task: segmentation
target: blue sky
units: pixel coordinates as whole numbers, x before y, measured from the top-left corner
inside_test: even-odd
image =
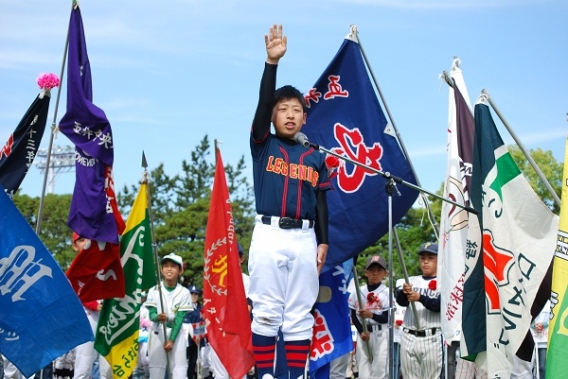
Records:
[[[113,128],[115,152],[115,183],[118,188],[137,183],[140,177],[141,151],[145,151],[151,170],[163,161],[167,174],[174,175],[180,171],[182,158],[189,160],[191,151],[206,134],[222,141],[221,150],[225,162],[234,164],[244,154],[252,183],[252,168],[248,144],[248,134],[257,100],[258,86],[265,56],[263,36],[272,23],[283,24],[288,40],[288,52],[280,63],[278,85],[291,84],[305,92],[313,85],[338,50],[352,23],[358,27],[360,40],[423,187],[430,191],[438,190],[445,176],[448,87],[438,76],[444,70],[449,70],[454,56],[458,56],[472,103],[485,88],[527,148],[551,149],[558,161],[564,161],[564,148],[568,127],[566,116],[568,109],[568,26],[568,3],[564,1],[530,0],[365,0],[261,1],[191,0],[150,1],[82,0],[81,7],[93,79],[94,103],[105,111]],[[60,73],[72,1],[30,0],[26,1],[0,0],[0,144],[5,142],[39,91],[35,81],[40,72]],[[23,193],[39,197],[44,178],[34,166],[22,184]],[[72,193],[75,174],[64,173],[55,182],[55,193]],[[65,114],[65,83],[59,105],[57,121]],[[53,120],[57,93],[54,89],[48,119],[48,127]],[[506,143],[513,142],[495,114],[495,120]],[[66,137],[59,133],[54,145],[71,145]],[[47,147],[47,133],[41,147]]]

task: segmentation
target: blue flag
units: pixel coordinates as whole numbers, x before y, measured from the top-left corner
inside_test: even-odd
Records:
[[[7,193],[11,196],[15,194],[32,164],[42,139],[46,124],[50,99],[50,95],[49,91],[42,91],[42,94],[38,95],[25,114],[13,133],[9,136],[8,140],[4,146],[0,148],[0,185],[2,185]]]
[[[25,377],[29,377],[63,354],[83,343],[94,339],[90,325],[80,301],[70,285],[60,267],[9,198],[2,187],[0,187],[0,305],[1,312],[0,323],[0,352],[23,373]]]
[[[336,153],[384,172],[388,172],[412,184],[416,183],[410,165],[402,152],[392,129],[387,122],[369,78],[356,37],[348,36],[332,61],[313,87],[305,96],[308,109],[307,123],[302,129],[310,140]],[[329,155],[325,160],[331,172],[333,190],[327,193],[329,213],[329,250],[324,269],[326,271],[357,255],[388,232],[388,198],[385,188],[386,180],[380,175]],[[393,226],[400,220],[416,200],[418,192],[403,185],[397,185],[401,195],[393,194]]]
[[[118,237],[124,228],[124,223],[119,214],[114,194],[112,174],[112,169],[114,153],[113,138],[110,124],[104,112],[93,103],[91,72],[80,9],[77,5],[71,12],[69,31],[67,105],[66,113],[60,121],[60,130],[76,145],[76,181],[68,221],[69,228],[88,239],[118,244]]]
[[[319,295],[314,307],[314,329],[310,357],[310,378],[329,378],[329,363],[334,359],[353,351],[353,343],[350,322],[347,287],[354,261],[350,260],[341,265],[337,266],[320,275],[320,288]]]

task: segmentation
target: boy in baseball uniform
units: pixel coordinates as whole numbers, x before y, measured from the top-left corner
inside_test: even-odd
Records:
[[[186,350],[187,338],[181,331],[185,315],[188,311],[192,310],[190,293],[187,288],[177,282],[183,269],[183,263],[182,258],[174,253],[170,253],[161,259],[161,272],[164,279],[160,287],[154,286],[148,292],[147,300],[145,304],[149,312],[149,318],[153,322],[148,345],[148,355],[150,379],[164,379],[167,371],[169,379],[187,379],[187,367]],[[166,328],[166,333],[164,336],[164,323]],[[166,366],[169,360],[169,367]]]
[[[388,325],[389,289],[381,282],[388,273],[386,259],[377,255],[373,255],[367,259],[365,267],[365,275],[367,279],[367,285],[363,285],[360,289],[363,306],[359,306],[356,293],[352,293],[349,298],[349,306],[351,310],[351,317],[353,324],[357,330],[357,340],[356,359],[360,379],[386,379],[388,375],[388,348],[389,340]],[[372,360],[368,357],[369,352],[365,346],[368,341],[372,355]],[[367,330],[363,330],[362,319],[366,319]]]
[[[250,135],[250,143],[253,167],[256,213],[255,224],[249,254],[249,271],[250,277],[249,296],[253,304],[252,341],[259,379],[273,378],[276,337],[280,328],[283,334],[290,379],[296,379],[303,376],[308,354],[314,319],[310,312],[317,298],[319,287],[318,275],[325,262],[328,248],[328,228],[326,191],[331,188],[323,154],[310,147],[306,148],[293,139],[306,122],[307,109],[303,95],[293,86],[285,86],[275,91],[277,63],[285,54],[287,47],[287,39],[282,32],[282,26],[274,25],[265,37],[267,57],[260,86],[259,99]],[[271,122],[274,126],[275,134],[271,134]]]
[[[421,245],[418,253],[422,275],[409,277],[409,283],[404,283],[401,289],[397,291],[396,298],[398,305],[407,306],[413,301],[419,321],[417,325],[412,309],[408,308],[405,313],[401,347],[401,369],[404,379],[438,379],[442,373],[443,349],[441,330],[440,303],[440,294],[436,280],[438,245],[430,242]]]

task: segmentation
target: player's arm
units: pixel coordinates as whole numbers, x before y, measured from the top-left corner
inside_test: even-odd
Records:
[[[185,316],[187,312],[185,311],[178,311],[173,322],[173,324],[169,340],[174,341],[177,337],[182,327]]]
[[[317,260],[318,274],[320,273],[326,260],[329,243],[328,230],[329,217],[328,216],[328,209],[326,195],[326,191],[318,191],[317,195],[315,232],[318,245],[317,252]]]
[[[420,300],[419,300],[424,306],[426,308],[431,311],[436,312],[440,312],[441,304],[441,299],[439,295],[437,297],[433,298],[424,295],[420,295]]]
[[[384,324],[388,322],[388,310],[386,310],[382,312],[377,314],[378,313],[373,313],[372,319],[377,322],[380,323]]]
[[[358,317],[357,316],[357,310],[353,309],[350,309],[351,313],[351,319],[353,324],[357,330],[360,335],[363,331],[363,326]]]
[[[272,112],[276,82],[276,76],[277,66],[265,63],[265,66],[261,81],[259,93],[259,100],[253,121],[252,128],[252,135],[253,139],[259,141],[264,139],[268,134],[270,129]]]
[[[274,94],[276,86],[276,79],[277,65],[279,61],[285,54],[287,47],[287,37],[283,36],[282,30],[282,26],[273,25],[270,29],[268,34],[264,36],[267,54],[267,57],[259,91],[259,100],[255,114],[252,127],[252,133],[254,140],[261,140],[265,138],[269,132],[272,115],[272,110],[274,103]]]
[[[408,306],[409,302],[409,301],[405,293],[404,293],[402,288],[396,290],[396,302],[400,305],[404,307]]]

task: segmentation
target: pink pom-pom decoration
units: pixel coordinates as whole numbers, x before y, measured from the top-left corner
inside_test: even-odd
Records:
[[[57,75],[56,75],[52,73],[41,73],[37,78],[37,82],[40,88],[44,90],[50,90],[55,87],[59,87],[60,83],[60,80]]]

